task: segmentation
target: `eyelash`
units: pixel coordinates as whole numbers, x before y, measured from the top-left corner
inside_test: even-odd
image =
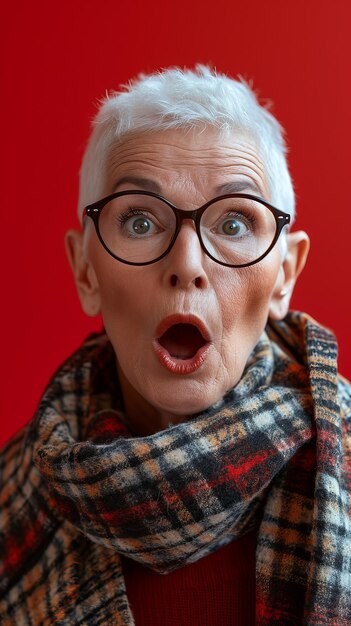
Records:
[[[127,220],[134,216],[142,215],[145,216],[145,212],[140,209],[139,209],[131,207],[126,211],[117,217],[118,220],[122,225],[126,223]]]
[[[257,219],[255,215],[248,213],[242,213],[238,214],[238,212],[229,212],[224,217],[223,215],[222,220],[233,218],[235,219],[236,217],[243,218],[246,223],[248,223],[253,226],[257,223]]]

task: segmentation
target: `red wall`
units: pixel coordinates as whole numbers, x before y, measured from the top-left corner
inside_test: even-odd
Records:
[[[336,331],[340,344],[340,371],[351,378],[350,353],[351,332],[349,303],[351,230],[349,187],[351,123],[350,104],[351,13],[349,0],[265,0],[241,2],[222,0],[207,5],[197,0],[172,2],[65,0],[49,2],[42,0],[16,1],[2,10],[1,131],[1,283],[2,287],[1,442],[5,440],[31,417],[43,388],[55,368],[78,345],[87,332],[100,326],[100,321],[85,318],[79,306],[63,248],[63,233],[78,222],[75,215],[79,164],[98,98],[139,72],[168,66],[210,62],[220,70],[252,80],[261,97],[274,101],[273,111],[286,128],[290,147],[290,163],[298,200],[298,225],[309,232],[312,242],[309,264],[301,278],[292,305],[305,310]]]

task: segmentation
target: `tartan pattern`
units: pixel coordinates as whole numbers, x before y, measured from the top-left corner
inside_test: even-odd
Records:
[[[218,404],[188,421],[147,437],[130,437],[121,408],[113,350],[105,334],[92,337],[56,372],[45,393],[35,418],[6,445],[0,457],[0,616],[3,625],[71,625],[134,624],[125,589],[119,554],[127,555],[163,574],[200,558],[258,526],[256,623],[260,626],[276,625],[343,626],[351,624],[351,537],[350,506],[351,467],[351,386],[336,374],[336,344],[333,335],[305,315],[296,313],[267,327],[250,358],[240,383]]]

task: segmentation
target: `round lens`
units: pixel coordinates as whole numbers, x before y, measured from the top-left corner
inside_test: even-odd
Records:
[[[165,202],[158,198],[142,194],[125,194],[110,200],[103,208],[99,217],[99,231],[105,245],[114,256],[130,263],[145,263],[155,260],[163,254],[170,244],[176,228],[176,219],[173,211]]]
[[[276,234],[276,221],[273,212],[261,202],[247,198],[224,198],[214,202],[206,209],[201,218],[200,231],[204,246],[212,257],[224,264],[240,266],[254,261],[261,257],[270,247]]]

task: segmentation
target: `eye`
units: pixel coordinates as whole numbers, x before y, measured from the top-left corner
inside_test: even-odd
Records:
[[[129,236],[140,237],[147,235],[151,235],[159,232],[159,230],[151,218],[147,215],[141,210],[137,209],[131,209],[128,211],[118,216],[118,221],[122,224],[123,228]]]
[[[136,235],[142,235],[148,233],[152,227],[152,226],[151,222],[147,219],[143,217],[140,217],[135,219],[127,221],[127,228],[128,230],[132,230]]]
[[[238,237],[242,236],[246,234],[248,230],[247,218],[238,215],[232,216],[226,216],[218,225],[219,233],[232,237]]]

